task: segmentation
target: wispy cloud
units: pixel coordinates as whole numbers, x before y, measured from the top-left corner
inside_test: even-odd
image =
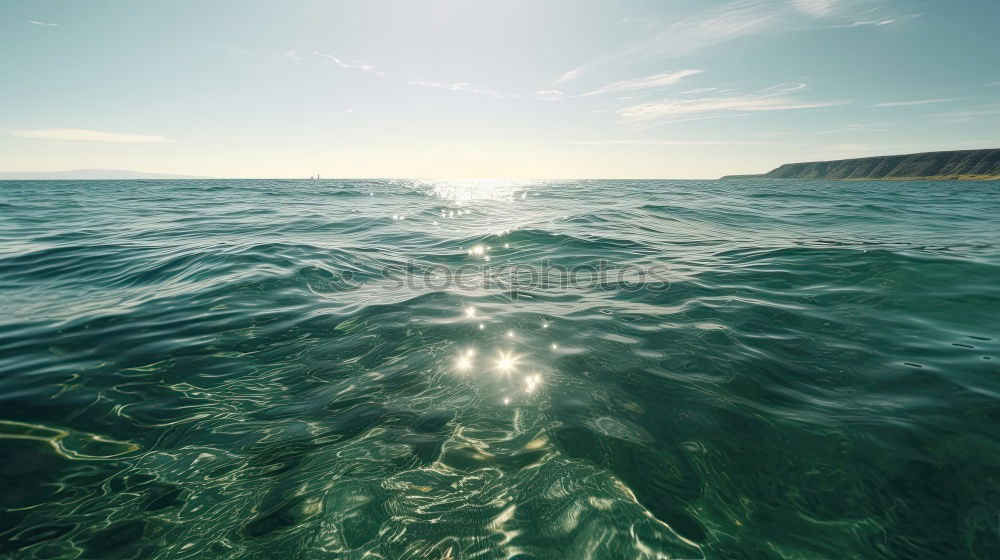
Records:
[[[173,142],[169,139],[158,135],[145,135],[108,132],[84,129],[57,128],[55,129],[21,129],[13,130],[9,133],[15,137],[46,140],[102,142],[123,143],[150,143]]]
[[[585,70],[586,66],[575,68],[568,71],[563,74],[552,82],[555,84],[561,83],[572,80],[580,76]]]
[[[537,99],[547,101],[558,101],[566,98],[567,94],[560,90],[551,89],[547,90],[541,90],[533,92],[532,96]]]
[[[875,19],[858,20],[848,23],[829,26],[834,29],[841,28],[880,27],[891,25],[899,22],[904,19],[917,18],[922,16],[922,13],[915,13],[898,16]]]
[[[284,58],[295,61],[300,61],[302,60],[295,50],[288,50],[283,54]]]
[[[764,98],[748,96],[742,97],[716,98],[708,98],[689,100],[670,100],[639,104],[621,110],[618,112],[628,120],[641,121],[667,116],[678,116],[702,113],[737,112],[753,112],[816,108],[843,105],[845,102],[804,102],[788,97],[780,97]]]
[[[699,74],[704,70],[692,69],[687,69],[669,73],[662,73],[642,78],[619,81],[586,93],[581,96],[592,96],[612,92],[629,91],[662,87],[675,84],[687,77]]]
[[[785,10],[782,6],[774,3],[755,0],[741,0],[702,13],[690,18],[671,24],[646,41],[627,50],[625,56],[645,53],[649,56],[679,56],[689,54],[717,44],[741,37],[758,33],[770,28]]]
[[[561,83],[578,78],[592,67],[611,62],[641,58],[668,58],[688,55],[708,47],[748,35],[759,33],[773,26],[781,13],[787,11],[787,6],[766,0],[739,0],[718,8],[705,11],[662,28],[643,40],[637,42],[626,48],[565,72],[554,83]]]
[[[761,131],[754,134],[755,136],[764,137],[781,137],[796,136],[794,137],[825,135],[838,135],[842,134],[849,135],[864,133],[883,132],[891,129],[884,126],[874,126],[870,124],[855,123],[832,128],[810,131]]]
[[[874,27],[879,27],[893,24],[897,22],[899,18],[888,18],[890,19],[876,20],[863,20],[841,25],[835,25],[830,28],[850,28],[865,27],[869,26]]]
[[[838,127],[810,132],[797,132],[793,134],[802,135],[826,135],[849,134],[862,133],[883,132],[891,129],[880,126],[873,126],[872,124],[860,123],[852,123]]]
[[[502,92],[468,82],[463,82],[447,83],[427,81],[410,81],[409,84],[418,86],[442,89],[458,92],[462,92],[478,94],[496,98],[514,98],[521,97],[519,94]]]
[[[973,107],[963,110],[939,113],[930,115],[944,123],[951,124],[989,120],[996,117],[1000,117],[1000,104],[987,104]]]
[[[39,26],[52,27],[60,27],[60,25],[56,23],[45,22],[34,20],[28,20],[28,23]]]
[[[346,69],[355,69],[381,76],[386,76],[386,73],[379,70],[372,64],[358,60],[348,61],[329,54],[313,50],[313,54],[322,58],[324,62],[331,63]]]
[[[687,18],[665,25],[656,25],[649,35],[623,48],[563,73],[552,83],[562,83],[579,78],[593,68],[605,64],[646,59],[663,59],[684,57],[725,43],[773,32],[788,31],[801,31],[827,27],[832,23],[850,23],[854,18],[877,11],[863,9],[879,0],[734,0],[720,6],[701,11]],[[891,18],[885,17],[875,23],[884,22]]]
[[[872,106],[885,108],[894,107],[905,107],[926,105],[951,102],[960,100],[962,98],[941,98],[937,99],[931,99],[907,101],[887,102],[874,105]]]
[[[792,5],[799,10],[812,17],[822,17],[831,13],[837,4],[837,0],[791,0]]]
[[[716,87],[707,87],[705,88],[698,88],[681,92],[683,94],[695,94],[708,93],[720,91],[720,88]]]
[[[627,123],[651,126],[695,118],[714,118],[728,115],[743,116],[759,112],[808,109],[828,107],[847,104],[847,101],[808,101],[797,98],[794,94],[803,91],[808,87],[804,84],[782,84],[757,93],[716,97],[667,99],[631,105],[616,111]]]

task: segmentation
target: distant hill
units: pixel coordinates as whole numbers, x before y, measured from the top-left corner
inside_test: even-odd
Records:
[[[0,172],[0,180],[118,180],[141,179],[203,179],[209,177],[162,173],[150,173],[125,170],[95,169],[46,172]]]
[[[1000,179],[1000,149],[971,150],[931,152],[906,155],[883,156],[840,160],[784,164],[768,173],[757,175],[734,175],[722,178],[827,179],[847,180],[852,179],[876,179],[891,180],[924,179],[955,180]]]

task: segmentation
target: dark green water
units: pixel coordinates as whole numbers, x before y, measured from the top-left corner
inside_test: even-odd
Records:
[[[0,555],[11,558],[596,559],[667,558],[1000,558],[1000,183],[653,181],[530,183],[443,183],[332,181],[0,182]],[[542,265],[580,273],[572,283],[530,281]]]

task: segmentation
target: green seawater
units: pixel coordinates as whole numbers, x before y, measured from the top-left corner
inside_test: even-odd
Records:
[[[457,182],[329,180],[0,182],[0,558],[431,559],[996,559],[1000,551],[1000,182],[653,181]]]

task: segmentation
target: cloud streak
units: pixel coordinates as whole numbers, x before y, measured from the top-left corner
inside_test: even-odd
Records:
[[[896,23],[903,19],[917,18],[922,16],[922,13],[915,13],[901,16],[882,19],[868,20],[861,20],[846,24],[829,26],[833,29],[844,28],[848,29],[852,28],[867,27],[881,27],[891,25]]]
[[[478,94],[500,99],[505,98],[517,98],[522,96],[520,94],[503,92],[468,82],[461,82],[447,83],[428,81],[412,81],[408,84],[424,87],[436,88],[451,91]],[[553,94],[556,90],[550,90],[542,93]]]
[[[960,100],[960,98],[940,98],[938,99],[932,99],[908,101],[889,102],[873,105],[873,107],[887,108],[896,107],[905,107],[926,105],[951,102]]]
[[[878,20],[863,20],[844,25],[830,26],[833,28],[853,28],[870,26],[873,27],[879,27],[893,24],[897,22],[898,18],[888,18],[890,19]]]
[[[967,108],[969,109],[940,113],[930,115],[946,123],[959,123],[979,121],[996,117],[1000,117],[1000,104],[988,104]]]
[[[313,54],[321,58],[326,62],[348,69],[355,69],[385,77],[386,73],[379,70],[372,64],[360,60],[348,61],[329,54],[313,50]]]
[[[616,82],[580,95],[583,96],[590,96],[613,92],[630,91],[662,87],[675,84],[688,77],[702,73],[704,70],[692,69],[686,69],[675,72],[658,74],[642,78],[627,80]]]
[[[842,102],[802,102],[790,97],[782,97],[764,98],[746,96],[742,97],[716,98],[708,98],[689,100],[671,100],[645,103],[628,107],[618,112],[628,120],[641,121],[667,116],[681,116],[704,113],[737,112],[756,112],[816,108],[836,106],[846,104]]]
[[[766,0],[739,0],[715,9],[704,11],[695,16],[671,24],[654,33],[649,37],[626,48],[565,72],[553,83],[560,83],[576,79],[595,66],[612,62],[645,58],[670,58],[688,55],[712,46],[745,36],[759,33],[772,27],[782,12],[788,8]]]
[[[812,17],[822,17],[831,13],[837,4],[837,0],[790,0],[793,6],[802,12]]]
[[[21,129],[13,130],[9,133],[14,137],[43,140],[100,142],[123,143],[153,143],[172,142],[172,140],[158,135],[144,135],[108,132],[85,129],[61,128],[51,129]]]
[[[551,83],[557,84],[569,81],[574,79],[578,77],[583,73],[587,66],[580,66],[582,67],[575,68],[568,71],[563,74],[558,78]]]
[[[558,101],[566,98],[566,93],[560,90],[550,89],[546,90],[541,90],[533,92],[533,97],[540,100],[547,101]]]
[[[873,4],[876,0],[735,0],[721,6],[701,11],[685,19],[654,29],[650,35],[623,48],[563,73],[552,83],[564,83],[578,78],[597,66],[613,63],[634,62],[638,60],[680,58],[726,43],[767,33],[786,31],[801,31],[827,27],[832,23],[843,23],[845,17],[855,18],[878,10],[859,11],[862,7]],[[897,20],[886,17],[879,20],[834,26],[841,27],[868,25],[887,25]]]
[[[28,20],[28,23],[39,26],[50,27],[60,27],[60,25],[56,23],[52,23],[39,21],[35,20]]]
[[[615,111],[627,123],[651,126],[695,118],[715,118],[725,116],[745,116],[759,112],[796,110],[829,107],[847,104],[847,101],[807,101],[799,99],[794,94],[807,88],[806,84],[782,84],[754,94],[693,98],[665,99],[632,105]]]

